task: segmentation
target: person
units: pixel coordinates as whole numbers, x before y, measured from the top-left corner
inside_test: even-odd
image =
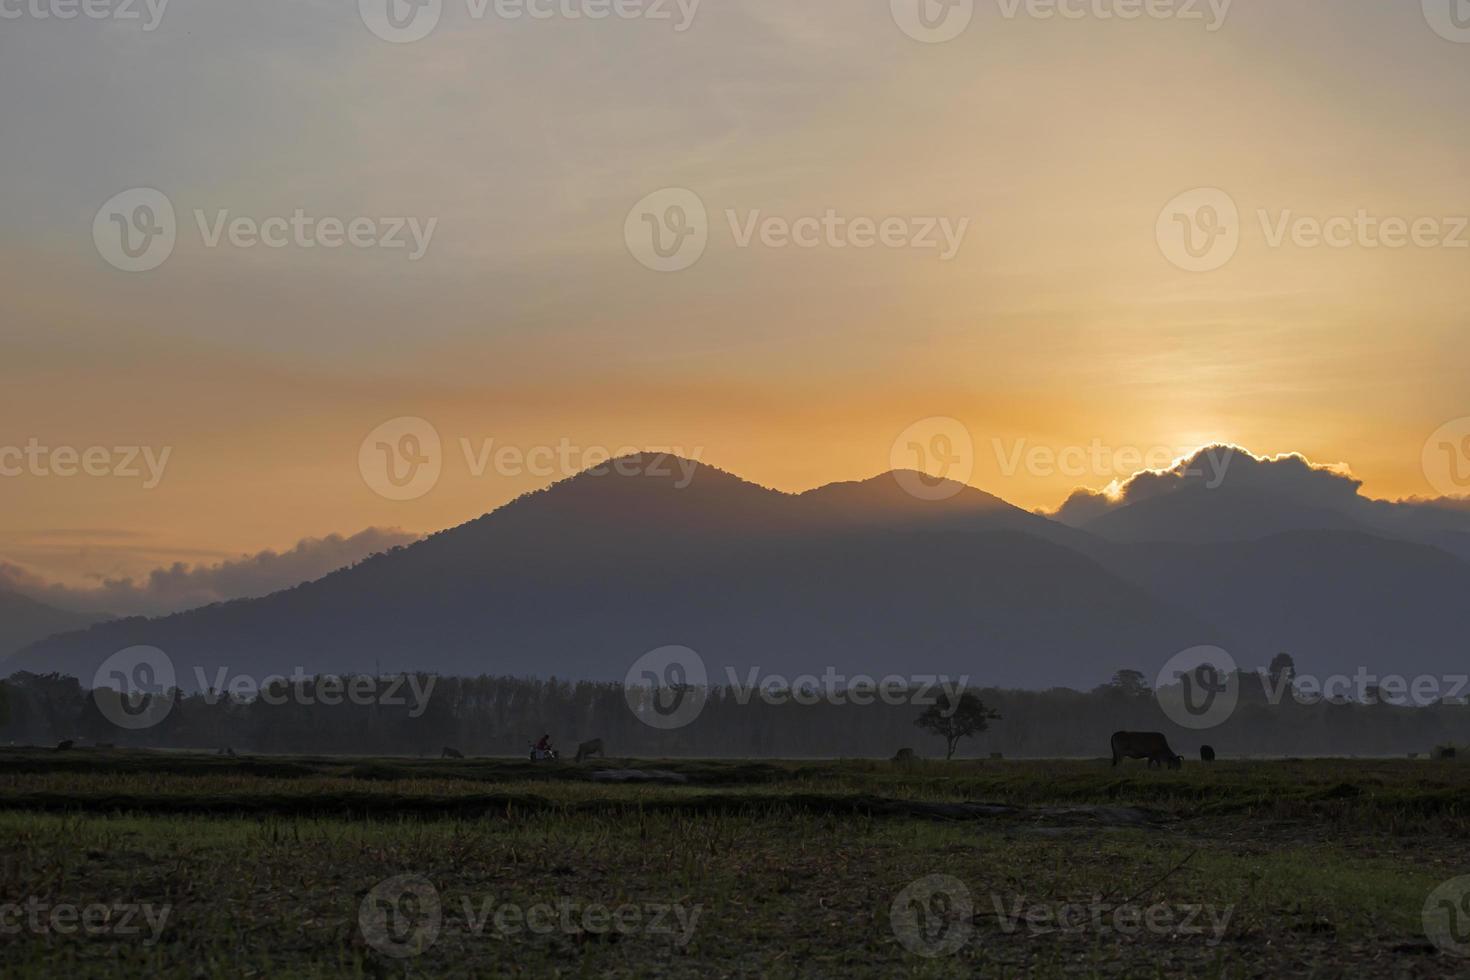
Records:
[[[549,753],[551,749],[550,734],[544,734],[537,742],[535,746],[536,751],[541,754]]]

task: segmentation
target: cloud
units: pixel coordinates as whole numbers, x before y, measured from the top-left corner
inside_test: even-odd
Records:
[[[1322,464],[1296,453],[1259,457],[1240,447],[1217,445],[1200,449],[1167,469],[1142,471],[1102,491],[1078,487],[1050,517],[1079,528],[1108,513],[1147,500],[1193,488],[1253,493],[1283,501],[1342,514],[1368,529],[1417,539],[1432,538],[1438,543],[1441,531],[1470,532],[1470,501],[1446,499],[1378,500],[1361,495],[1362,484],[1345,464]]]
[[[12,591],[58,607],[84,612],[158,616],[225,600],[257,597],[315,579],[376,553],[417,541],[420,536],[395,528],[370,528],[348,537],[334,534],[321,538],[305,538],[285,552],[266,551],[209,565],[177,563],[153,570],[142,583],[131,578],[105,579],[99,587],[81,588],[54,583],[15,564],[0,560],[0,590]]]
[[[1111,511],[1147,500],[1195,487],[1218,488],[1260,492],[1306,504],[1340,510],[1354,505],[1362,485],[1344,464],[1318,464],[1296,453],[1261,458],[1239,447],[1221,444],[1205,447],[1163,470],[1143,470],[1103,491],[1077,488],[1052,517],[1077,527]]]

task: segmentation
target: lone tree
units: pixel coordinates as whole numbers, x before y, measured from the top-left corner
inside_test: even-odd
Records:
[[[915,722],[916,726],[927,732],[943,737],[946,741],[946,760],[952,759],[960,740],[987,731],[991,720],[1001,720],[1001,716],[989,708],[974,694],[967,692],[960,695],[958,705],[952,707],[947,695],[942,694],[935,703],[927,707]]]

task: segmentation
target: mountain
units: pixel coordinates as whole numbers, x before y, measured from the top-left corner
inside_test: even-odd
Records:
[[[1154,673],[1175,653],[1199,645],[1222,645],[1250,668],[1287,649],[1304,672],[1455,673],[1470,625],[1470,564],[1439,543],[1466,513],[1452,505],[1410,510],[1332,506],[1257,486],[1188,487],[1118,506],[1078,529],[1026,512],[975,488],[945,484],[934,501],[906,492],[915,474],[895,473],[788,495],[701,464],[689,482],[650,456],[578,475],[461,525],[286,591],[161,618],[115,621],[39,641],[11,659],[9,669],[63,670],[88,680],[107,655],[134,645],[157,646],[171,655],[182,687],[193,690],[218,676],[414,670],[619,680],[645,652],[673,644],[701,653],[714,680],[773,674],[970,675],[976,683],[1026,688],[1091,687],[1123,667]]]
[[[700,466],[687,487],[675,476],[584,473],[458,527],[312,582],[265,598],[220,604],[165,618],[119,621],[36,644],[18,657],[18,666],[46,664],[88,678],[110,653],[136,644],[160,647],[175,661],[181,686],[192,689],[221,669],[256,677],[293,671],[419,670],[620,679],[640,655],[667,644],[698,650],[717,681],[756,668],[790,678],[803,673],[972,675],[978,682],[1029,687],[1099,683],[1121,665],[1156,667],[1180,648],[1227,639],[1221,631],[1110,572],[1082,552],[1057,543],[1086,537],[967,487],[943,501],[921,502],[903,492],[894,475],[792,495],[760,487],[709,466]]]
[[[60,610],[15,593],[0,592],[0,667],[7,665],[6,656],[51,634],[80,629],[96,621],[100,617]]]
[[[1290,531],[1257,539],[1200,545],[1171,543],[1112,546],[1100,560],[1120,577],[1203,618],[1228,627],[1238,646],[1230,649],[1242,666],[1264,666],[1277,651],[1290,651],[1299,670],[1316,674],[1353,673],[1359,666],[1378,673],[1452,675],[1465,673],[1463,638],[1470,633],[1470,564],[1436,547],[1352,531]]]
[[[1340,511],[1278,495],[1227,485],[1213,489],[1196,483],[1110,511],[1084,524],[1085,531],[1112,541],[1135,542],[1169,542],[1203,544],[1259,538],[1290,531],[1321,530],[1366,530],[1366,526]]]

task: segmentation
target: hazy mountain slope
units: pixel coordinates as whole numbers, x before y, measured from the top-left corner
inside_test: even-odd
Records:
[[[1194,486],[1149,498],[1105,514],[1083,525],[1088,532],[1113,541],[1206,543],[1255,539],[1284,532],[1303,530],[1363,530],[1365,526],[1346,515],[1331,509],[1295,501],[1282,496],[1225,486],[1216,489]]]
[[[80,629],[102,617],[60,610],[15,593],[0,592],[0,671],[5,669],[10,655],[24,647],[52,634]]]
[[[1119,579],[1079,553],[1017,531],[928,531],[911,515],[891,528],[845,516],[833,502],[850,491],[795,497],[755,486],[704,466],[688,488],[679,489],[673,479],[584,475],[513,503],[485,517],[309,584],[259,600],[229,603],[158,620],[131,620],[40,643],[22,655],[25,663],[50,663],[87,676],[106,655],[132,644],[150,644],[169,652],[192,687],[196,665],[210,678],[220,666],[254,675],[288,671],[403,669],[621,678],[636,657],[660,645],[679,644],[699,650],[720,680],[727,665],[743,675],[751,665],[788,676],[832,667],[841,672],[970,674],[987,683],[1035,687],[1097,683],[1122,666],[1151,667],[1184,646],[1224,637]]]
[[[1304,531],[1270,536],[1259,540],[1201,545],[1161,544],[1115,545],[1098,555],[1101,561],[1124,578],[1227,629],[1242,645],[1232,652],[1243,665],[1262,666],[1279,650],[1291,652],[1302,670],[1351,673],[1359,664],[1375,671],[1465,673],[1464,640],[1470,633],[1470,564],[1434,547],[1354,532]]]

